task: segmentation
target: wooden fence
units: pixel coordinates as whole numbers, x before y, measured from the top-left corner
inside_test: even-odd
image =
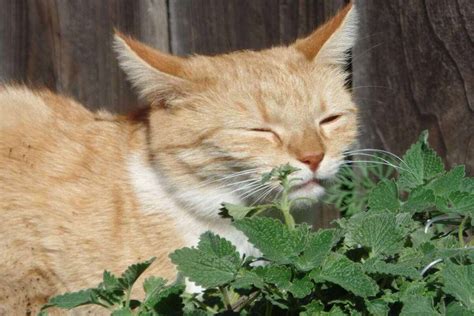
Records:
[[[14,81],[36,86],[45,86],[53,90],[73,96],[91,109],[104,108],[117,112],[129,111],[136,103],[136,98],[118,67],[111,45],[113,26],[159,49],[181,55],[194,53],[213,54],[246,48],[257,49],[290,42],[306,34],[333,14],[348,1],[342,0],[58,0],[0,0],[0,82]],[[473,48],[474,18],[474,0],[407,0],[403,1],[355,0],[361,19],[360,39],[353,52],[353,91],[362,113],[361,146],[386,149],[398,154],[402,153],[415,139],[422,129],[429,129],[431,142],[449,166],[461,163],[466,164],[469,174],[474,172],[474,52]],[[318,216],[317,223],[324,225],[335,216],[333,212],[323,210]]]

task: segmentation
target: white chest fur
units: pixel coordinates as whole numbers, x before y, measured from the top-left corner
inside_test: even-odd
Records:
[[[181,234],[181,238],[185,240],[187,246],[192,246],[197,245],[200,235],[209,230],[214,232],[232,242],[237,248],[240,254],[256,255],[256,251],[254,247],[247,242],[246,237],[232,226],[230,220],[222,218],[218,215],[219,208],[222,202],[240,203],[236,197],[224,192],[220,192],[199,190],[192,190],[181,192],[176,192],[175,195],[179,195],[179,200],[186,200],[188,207],[184,207],[180,204],[176,202],[176,196],[172,196],[165,188],[159,175],[143,158],[141,154],[134,154],[129,158],[128,165],[129,176],[134,190],[140,204],[141,210],[144,214],[165,214],[174,218],[175,230]]]

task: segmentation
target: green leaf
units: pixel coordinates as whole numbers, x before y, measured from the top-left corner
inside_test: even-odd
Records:
[[[237,289],[249,289],[253,287],[255,287],[261,289],[264,287],[264,282],[263,278],[253,271],[249,271],[245,270],[241,272],[240,271],[235,280],[232,284],[233,287]]]
[[[462,180],[460,186],[460,191],[469,193],[474,194],[474,177],[467,177]]]
[[[229,216],[235,220],[243,219],[244,218],[249,215],[258,211],[262,208],[258,206],[245,206],[228,203],[223,203],[222,205],[221,212],[220,214]]]
[[[177,265],[178,270],[195,283],[206,288],[217,287],[228,283],[234,280],[240,265],[240,256],[233,245],[228,241],[210,232],[202,234],[197,248],[183,248],[177,250],[170,255],[172,262]]]
[[[297,268],[302,271],[309,271],[321,265],[321,264],[329,253],[334,244],[338,240],[335,240],[335,231],[331,229],[322,229],[315,233],[311,234],[301,256],[298,257],[294,263]]]
[[[401,264],[387,263],[383,261],[375,259],[376,258],[372,258],[363,263],[363,268],[366,273],[373,273],[389,275],[397,276],[401,276],[413,279],[417,279],[420,278],[420,274],[413,266],[405,264]]]
[[[461,192],[457,191],[459,192],[454,192],[449,195],[450,206],[449,209],[456,213],[472,217],[474,214],[474,194],[469,193],[465,192]]]
[[[306,227],[300,227],[291,231],[279,221],[275,219],[262,217],[259,217],[251,219],[247,218],[240,220],[234,222],[234,226],[245,234],[250,242],[258,249],[260,250],[265,258],[278,263],[286,264],[292,262],[305,248],[307,239],[309,232]]]
[[[418,212],[422,212],[436,203],[436,199],[432,190],[427,189],[424,187],[418,187],[411,192],[407,200],[403,205],[402,210],[414,214]]]
[[[388,210],[392,212],[396,212],[400,207],[400,203],[398,195],[398,189],[396,183],[392,180],[381,180],[377,185],[369,194],[368,205],[371,210],[378,211]]]
[[[157,313],[153,315],[161,316],[176,315],[180,315],[183,308],[183,301],[181,295],[186,287],[181,284],[174,284],[166,287],[156,295],[151,298],[149,302],[145,302],[148,306],[153,307],[153,310]]]
[[[383,254],[388,255],[394,254],[403,247],[405,237],[402,229],[398,226],[397,226],[395,214],[385,213],[360,213],[359,216],[351,218],[348,224],[346,238],[348,245],[362,245],[371,249],[371,256],[378,256]]]
[[[376,295],[378,291],[378,287],[374,280],[366,275],[360,265],[350,260],[346,257],[338,254],[334,254],[328,258],[323,265],[321,271],[314,270],[310,273],[310,277],[317,281],[321,279],[337,284],[347,290],[359,296],[364,297],[372,296]]]
[[[320,313],[324,311],[324,305],[319,301],[313,300],[308,304],[304,306],[303,307],[304,311],[299,314],[299,316],[314,316],[321,315]]]
[[[402,316],[410,316],[417,315],[424,316],[431,316],[440,315],[439,311],[436,311],[433,305],[433,300],[431,297],[421,296],[412,296],[405,300],[402,310],[400,314]]]
[[[311,281],[309,277],[310,276],[306,276],[300,279],[293,280],[292,284],[289,286],[288,291],[296,298],[303,298],[309,295],[312,291],[314,287],[314,285]]]
[[[429,146],[427,142],[428,134],[425,130],[421,135],[418,142],[410,147],[410,148],[403,157],[404,163],[400,163],[400,176],[398,182],[402,188],[406,188],[411,189],[423,184],[425,180],[429,180],[444,171],[444,167],[441,159]]]
[[[106,290],[108,290],[108,291],[117,289],[120,285],[119,280],[110,272],[106,270],[103,274],[103,285]]]
[[[371,315],[384,316],[388,315],[390,309],[387,302],[386,302],[382,299],[376,299],[372,300],[365,300],[365,304],[367,308],[367,309]]]
[[[454,264],[448,261],[445,267],[441,273],[444,280],[444,286],[443,288],[446,293],[450,294],[459,300],[465,306],[470,310],[474,310],[474,264],[463,266]]]
[[[433,191],[435,195],[443,196],[447,196],[454,191],[458,191],[462,180],[465,174],[465,167],[461,165],[454,168],[445,174],[437,178],[430,183],[427,187]]]
[[[454,301],[449,304],[446,309],[446,316],[474,316],[474,311],[468,311],[463,305],[456,301]]]
[[[144,304],[153,307],[156,303],[156,301],[159,296],[160,292],[162,291],[166,284],[166,280],[162,278],[153,276],[152,276],[144,280],[143,286],[145,293],[145,295]]]
[[[255,270],[256,274],[263,278],[265,282],[274,284],[281,289],[288,289],[291,285],[291,276],[292,274],[291,269],[285,266],[271,264],[263,267],[257,267]]]
[[[65,309],[71,309],[80,306],[88,304],[93,304],[97,302],[96,298],[92,289],[86,289],[88,290],[83,290],[76,292],[65,293],[65,294],[55,296],[49,299],[48,303],[41,308],[43,309],[51,307],[57,307]]]
[[[210,232],[206,232],[200,236],[200,240],[198,244],[198,248],[199,250],[212,256],[215,256],[219,258],[225,258],[237,265],[240,263],[240,256],[235,247],[231,242],[215,234]]]
[[[154,257],[146,261],[134,264],[128,267],[125,272],[124,271],[118,281],[124,289],[130,289],[143,272],[151,265],[156,258]]]

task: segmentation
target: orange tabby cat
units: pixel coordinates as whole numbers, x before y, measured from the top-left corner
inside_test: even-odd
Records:
[[[217,214],[221,202],[246,203],[264,199],[278,191],[277,186],[259,184],[260,174],[287,162],[300,169],[293,177],[301,179],[292,196],[318,196],[324,192],[318,181],[334,176],[342,160],[342,153],[350,147],[357,133],[356,109],[345,86],[344,60],[355,39],[356,14],[350,4],[323,26],[309,36],[287,47],[276,47],[261,51],[244,51],[212,57],[200,56],[181,58],[162,53],[120,34],[115,35],[120,64],[149,107],[142,119],[123,118],[106,113],[92,113],[73,100],[45,91],[32,91],[24,87],[4,86],[0,91],[0,315],[23,315],[36,312],[50,295],[97,285],[105,268],[119,274],[131,263],[157,256],[149,273],[173,279],[176,272],[167,255],[176,248],[195,244],[203,231],[211,230],[232,241],[241,253],[252,253],[253,249],[239,232]]]

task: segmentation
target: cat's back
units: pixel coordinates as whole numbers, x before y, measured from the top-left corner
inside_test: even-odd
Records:
[[[2,134],[11,131],[20,132],[24,129],[28,129],[32,127],[38,127],[57,120],[75,122],[83,122],[89,120],[93,120],[94,115],[82,106],[71,99],[57,95],[47,90],[32,90],[22,86],[0,86],[0,130]]]

